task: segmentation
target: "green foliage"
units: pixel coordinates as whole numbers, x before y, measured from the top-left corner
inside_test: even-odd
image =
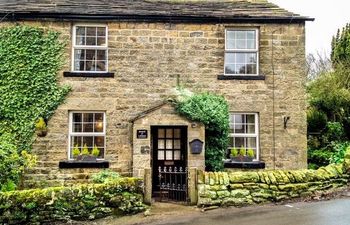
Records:
[[[91,154],[96,157],[98,157],[100,153],[100,151],[97,147],[95,144],[92,150],[92,153]]]
[[[337,163],[335,164],[343,163],[345,157],[345,153],[350,150],[350,143],[348,142],[344,142],[342,143],[337,143],[334,147],[334,153],[331,157],[330,159],[330,163]]]
[[[44,120],[44,118],[40,117],[36,122],[35,124],[35,128],[38,130],[45,130],[47,128],[46,124]]]
[[[88,149],[86,142],[84,145],[81,153],[83,156],[90,155],[90,153]]]
[[[350,24],[348,24],[340,30],[338,29],[336,36],[333,36],[331,47],[332,47],[331,57],[333,65],[335,65],[341,63],[346,63],[350,62]]]
[[[36,189],[20,191],[4,192],[0,192],[0,224],[42,224],[40,223],[50,224],[55,221],[82,220],[88,220],[100,218],[114,214],[122,215],[138,213],[145,210],[146,206],[142,203],[143,199],[142,192],[142,181],[136,178],[124,178],[103,184],[94,184],[76,185],[69,187],[54,187],[43,189]]]
[[[328,122],[326,126],[326,128],[325,132],[321,133],[323,134],[323,142],[326,143],[330,143],[331,141],[335,142],[336,141],[343,141],[345,137],[345,132],[343,127],[341,123],[339,122]]]
[[[309,149],[308,152],[308,162],[309,164],[313,164],[313,169],[315,169],[319,167],[328,165],[331,157],[332,157],[333,153],[332,153],[331,149],[327,148],[323,148],[319,149]]]
[[[25,150],[30,152],[33,141],[33,135],[35,131],[36,121],[40,122],[37,126],[42,128],[46,125],[43,119],[49,119],[56,109],[62,102],[69,91],[69,87],[58,87],[56,75],[60,68],[64,45],[59,39],[59,35],[57,32],[45,31],[39,28],[18,25],[16,26],[6,27],[0,28],[0,94],[1,98],[0,111],[0,168],[4,168],[0,174],[0,186],[6,189],[11,189],[17,184],[20,175],[28,162],[21,153]]]
[[[227,101],[222,96],[218,96],[214,94],[206,93],[196,94],[183,99],[176,104],[176,109],[180,115],[182,115],[190,119],[190,120],[202,122],[206,127],[206,144],[205,157],[206,169],[210,171],[218,171],[223,169],[223,161],[225,153],[227,148],[229,124],[229,114]]]
[[[246,156],[246,150],[242,145],[239,151],[239,155],[242,156]]]
[[[120,179],[121,177],[118,173],[107,169],[105,169],[96,174],[92,175],[92,181],[95,183],[106,183]]]
[[[15,142],[12,136],[8,134],[4,134],[0,136],[0,172],[1,170],[0,179],[0,191],[10,191],[15,189],[22,173],[26,168],[31,168],[35,165],[36,159],[34,156],[30,155],[27,151],[23,150],[22,152],[18,153],[17,148],[13,143]]]
[[[230,153],[231,157],[237,157],[238,155],[238,150],[235,148],[231,148],[231,153],[230,151],[231,155]]]
[[[248,149],[247,152],[247,156],[253,158],[255,157],[255,154],[253,149]]]
[[[0,59],[1,63],[0,72],[0,94],[2,103],[0,106],[0,133],[5,132],[12,133],[15,137],[15,143],[19,150],[30,149],[33,139],[33,134],[36,121],[41,117],[48,119],[62,102],[69,91],[69,87],[58,87],[56,75],[60,68],[64,45],[59,39],[59,33],[49,31],[45,33],[43,29],[27,26],[15,26],[0,28]]]
[[[327,117],[326,113],[323,112],[311,107],[307,112],[307,118],[308,132],[317,132],[321,131],[326,127],[327,123]]]
[[[76,156],[80,155],[80,148],[79,150],[78,145],[75,145],[72,151],[73,158],[74,157],[78,157]]]

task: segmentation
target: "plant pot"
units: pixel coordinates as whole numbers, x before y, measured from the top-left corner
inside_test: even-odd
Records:
[[[82,157],[82,161],[96,161],[97,159],[97,157],[95,156],[87,155],[83,155]]]
[[[240,156],[232,157],[231,155],[231,161],[238,162],[252,162],[254,158],[252,157],[244,156]]]
[[[46,129],[44,130],[36,130],[36,132],[37,136],[41,137],[45,137],[47,134],[47,130]]]

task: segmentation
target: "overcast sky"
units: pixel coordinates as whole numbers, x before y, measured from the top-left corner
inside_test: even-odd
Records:
[[[278,0],[269,0],[269,1],[278,5],[281,7],[298,14],[315,18],[315,22],[306,22],[306,52],[309,53],[321,52],[325,52],[329,54],[331,50],[331,40],[333,35],[336,34],[338,28],[341,28],[347,24],[345,23],[350,23],[350,1],[348,0]]]

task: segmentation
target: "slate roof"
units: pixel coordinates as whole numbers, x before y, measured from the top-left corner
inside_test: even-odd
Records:
[[[267,20],[284,21],[286,22],[314,20],[312,18],[306,17],[290,12],[264,0],[190,0],[186,1],[182,0],[84,0],[0,0],[0,19],[6,15],[5,19],[46,18],[74,19],[133,19],[137,20],[141,19],[146,20],[150,19],[157,20],[192,20],[205,21],[214,20],[212,21],[249,20],[265,21]]]

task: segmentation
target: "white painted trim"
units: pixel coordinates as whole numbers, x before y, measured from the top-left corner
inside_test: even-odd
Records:
[[[260,141],[259,122],[260,122],[258,113],[244,112],[230,112],[230,116],[233,115],[243,115],[241,114],[248,115],[254,115],[255,121],[254,119],[255,127],[255,133],[253,134],[247,134],[241,133],[237,134],[229,133],[229,137],[256,137],[256,159],[253,160],[255,161],[259,161],[260,157]]]
[[[107,24],[84,23],[83,23],[75,23],[72,28],[73,29],[72,34],[72,40],[71,59],[71,70],[72,72],[83,73],[105,73],[109,71],[108,68],[109,61],[108,52],[108,28]],[[105,71],[86,71],[82,70],[82,71],[74,69],[75,55],[74,53],[75,49],[86,49],[101,50],[105,50],[106,52],[106,60]],[[76,28],[77,26],[90,27],[102,27],[106,29],[105,46],[101,46],[81,45],[76,45]]]
[[[224,75],[227,76],[255,76],[259,75],[260,66],[259,65],[260,62],[259,57],[259,36],[260,38],[259,32],[259,28],[239,27],[235,27],[237,28],[226,28],[225,31],[225,43],[224,62]],[[257,59],[256,68],[256,74],[226,74],[225,70],[226,54],[227,53],[256,53],[256,61]],[[227,49],[227,31],[255,31],[256,38],[256,42],[255,49]]]
[[[99,136],[104,137],[104,152],[103,157],[96,160],[103,160],[105,159],[106,151],[106,112],[104,111],[69,111],[69,127],[68,138],[69,138],[68,142],[68,146],[67,157],[69,160],[73,160],[73,158],[70,158],[71,136]],[[90,132],[86,133],[82,132],[73,132],[73,113],[103,113],[103,132]]]

